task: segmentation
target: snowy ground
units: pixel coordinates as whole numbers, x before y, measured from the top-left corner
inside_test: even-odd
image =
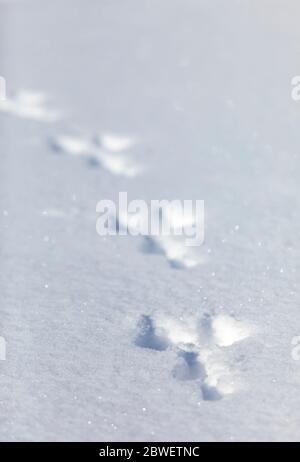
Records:
[[[1,240],[0,305],[0,333],[7,341],[7,359],[0,362],[0,437],[2,441],[136,441],[180,441],[299,440],[300,408],[300,363],[291,358],[291,339],[300,334],[300,303],[298,289],[300,265],[299,237],[300,233],[299,141],[300,104],[291,100],[290,78],[300,73],[300,6],[296,0],[74,0],[1,0],[0,5],[0,74],[7,79],[8,101],[0,107],[0,218]],[[96,232],[96,203],[103,198],[116,199],[120,191],[127,191],[130,199],[204,199],[206,204],[206,240],[200,251],[200,264],[192,268],[174,266],[166,249],[157,254],[142,238],[120,237],[100,238]],[[136,139],[136,143],[115,155],[109,133]]]

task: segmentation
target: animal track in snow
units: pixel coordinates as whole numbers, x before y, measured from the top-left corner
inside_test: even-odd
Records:
[[[158,316],[155,320],[148,316],[143,316],[138,324],[138,333],[135,340],[135,344],[140,347],[161,351],[171,348],[175,349],[177,356],[177,362],[172,372],[174,378],[181,381],[195,380],[199,382],[203,400],[208,401],[216,401],[235,391],[237,381],[226,363],[224,349],[250,336],[252,328],[228,315],[211,316],[206,314],[200,321],[190,318],[179,321],[168,317]]]
[[[172,268],[179,269],[190,269],[195,267],[202,263],[204,260],[197,255],[196,254],[196,250],[190,247],[185,244],[185,238],[176,236],[146,236],[143,243],[142,249],[145,253],[152,254],[159,254],[164,255]]]
[[[103,148],[109,151],[114,152],[121,152],[130,149],[135,143],[135,139],[132,138],[127,136],[117,136],[113,134],[109,133],[107,133],[100,136],[100,140],[99,141]]]
[[[212,320],[212,329],[214,341],[218,346],[223,347],[227,347],[233,345],[233,344],[249,337],[251,330],[249,327],[229,316],[223,315],[219,315]]]
[[[59,112],[48,109],[45,104],[47,101],[47,97],[42,93],[24,90],[20,90],[22,91],[17,92],[14,97],[8,98],[0,103],[0,111],[17,116],[21,118],[30,119],[43,122],[53,122],[59,119]]]
[[[135,142],[132,138],[126,137],[121,137],[109,134],[95,137],[94,139],[77,136],[65,135],[61,135],[54,138],[50,143],[52,148],[58,151],[77,157],[83,157],[93,166],[100,166],[112,174],[117,176],[134,177],[141,173],[141,168],[125,153]]]
[[[201,241],[198,247],[191,247],[186,244],[187,236],[183,234],[176,236],[176,231],[184,226],[188,223],[192,227],[195,223],[195,217],[191,215],[180,216],[175,209],[169,211],[165,218],[169,225],[170,229],[169,235],[151,235],[149,229],[147,235],[143,234],[143,242],[142,249],[145,253],[152,254],[161,254],[165,256],[171,267],[179,269],[188,269],[193,268],[204,262],[204,258],[199,252]],[[147,228],[143,222],[144,218],[141,213],[132,214],[124,214],[119,217],[118,227],[124,230],[128,230],[131,235],[139,235],[139,230]]]
[[[135,341],[135,344],[140,347],[145,348],[153,349],[158,351],[162,351],[167,349],[169,345],[168,340],[162,336],[156,333],[156,330],[153,322],[150,316],[143,315],[139,322],[138,329],[139,331]]]

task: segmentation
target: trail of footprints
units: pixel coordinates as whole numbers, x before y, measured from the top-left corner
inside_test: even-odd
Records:
[[[90,165],[104,169],[112,175],[133,178],[142,173],[143,169],[130,154],[130,150],[136,143],[135,138],[107,133],[103,133],[95,136],[85,136],[73,134],[58,134],[49,139],[49,146],[54,152],[82,158]],[[144,236],[142,249],[145,254],[163,254],[172,268],[183,269],[193,268],[204,262],[203,256],[197,255],[197,250],[186,245],[184,236],[177,236],[172,234],[171,236]],[[40,92],[21,90],[13,96],[0,104],[0,111],[11,115],[40,122],[54,122],[59,120],[62,115],[59,111],[49,109],[47,104],[48,100],[47,96]],[[119,226],[126,227],[131,230],[137,226],[139,219],[138,214],[134,216],[123,216]],[[183,225],[176,211],[167,217],[172,231]],[[191,225],[195,219],[191,216],[187,218]]]
[[[198,381],[203,400],[214,401],[234,392],[238,386],[238,379],[227,364],[224,350],[232,345],[249,337],[252,332],[249,326],[226,315],[213,316],[208,314],[198,321],[193,319],[177,320],[162,315],[154,317],[143,315],[138,323],[135,345],[139,347],[162,352],[168,349],[176,350],[177,361],[171,372],[174,379],[181,381]],[[60,134],[50,138],[49,145],[53,151],[85,159],[89,165],[102,168],[111,174],[117,176],[123,176],[131,179],[142,173],[143,169],[128,153],[136,141],[131,137],[117,136],[113,134],[102,134],[92,137],[64,134]],[[190,269],[204,262],[203,258],[196,254],[195,249],[186,246],[184,236],[149,236],[143,236],[143,252],[153,254],[163,254],[172,268]],[[47,103],[47,97],[41,93],[23,90],[0,104],[0,112],[26,119],[42,122],[55,122],[61,118],[61,113],[48,108]],[[141,217],[137,214],[121,217],[118,227],[131,229],[136,231],[141,224]],[[167,217],[172,230],[182,225],[175,211]],[[193,224],[194,216],[186,217]]]
[[[252,335],[253,329],[249,326],[227,315],[212,316],[207,314],[198,321],[192,318],[178,320],[163,316],[152,317],[148,315],[142,316],[138,323],[135,341],[136,346],[162,352],[168,349],[172,349],[176,351],[177,361],[172,370],[172,375],[176,380],[185,381],[198,381],[203,401],[217,401],[237,390],[241,381],[234,371],[230,370],[226,360],[226,349]]]

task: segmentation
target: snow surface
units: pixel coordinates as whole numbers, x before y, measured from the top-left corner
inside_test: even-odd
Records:
[[[0,441],[300,441],[300,363],[291,358],[292,338],[300,334],[300,303],[298,290],[300,265],[299,237],[300,233],[299,143],[300,104],[291,100],[291,78],[300,73],[300,9],[298,0],[70,0],[1,0],[0,5],[0,74],[6,78],[8,98],[0,107],[0,226],[1,232],[0,311],[0,335],[6,339],[7,358],[0,362]],[[150,242],[141,237],[100,237],[96,232],[96,203],[101,199],[117,200],[119,191],[127,191],[130,199],[205,199],[206,212],[205,244],[198,249],[197,265],[188,265],[182,243]]]

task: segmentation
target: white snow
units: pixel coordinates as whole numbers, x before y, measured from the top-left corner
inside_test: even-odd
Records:
[[[141,168],[133,160],[129,158],[127,154],[113,154],[116,150],[116,146],[110,146],[108,142],[104,143],[104,147],[98,147],[94,141],[81,137],[66,135],[59,135],[50,141],[53,148],[73,156],[85,157],[93,163],[95,164],[99,163],[102,167],[113,175],[129,177],[130,178],[134,177],[141,172]],[[129,147],[119,142],[117,150],[120,152]]]
[[[53,110],[48,109],[45,105],[47,98],[43,93],[25,90],[19,90],[15,96],[11,98],[7,97],[5,101],[1,101],[0,107],[0,111],[26,119],[30,119],[43,122],[53,122],[59,119],[60,116],[58,112]]]
[[[216,344],[220,346],[230,346],[239,341],[246,339],[250,334],[250,328],[238,321],[228,316],[224,315],[220,315],[213,320],[212,327]]]
[[[299,182],[299,137],[300,103],[292,100],[290,82],[300,72],[299,45],[299,3],[293,0],[266,2],[259,0],[127,0],[101,1],[67,0],[0,1],[0,75],[6,78],[7,102],[0,102],[0,228],[1,232],[0,311],[0,339],[5,348],[5,360],[0,361],[0,441],[299,441],[300,367],[292,340],[300,335],[299,261],[300,205]],[[96,205],[100,199],[116,200],[120,191],[127,191],[130,200],[205,200],[205,242],[199,247],[186,247],[185,236],[99,236],[96,231]],[[174,211],[167,218],[173,229],[195,222],[193,215],[183,218]],[[137,216],[128,224],[134,231],[139,225]],[[127,226],[129,220],[125,215],[119,226]]]
[[[105,133],[101,135],[99,135],[99,144],[105,149],[112,152],[120,152],[128,149],[132,147],[135,143],[135,142],[134,138],[110,133]]]
[[[188,242],[188,238],[184,231],[183,226],[194,224],[195,218],[189,214],[179,215],[177,207],[166,207],[163,212],[165,216],[163,219],[166,225],[166,229],[170,229],[170,235],[165,235],[162,233],[158,235],[153,234],[149,222],[149,213],[155,213],[155,207],[149,207],[148,215],[145,217],[141,210],[135,213],[124,213],[119,216],[119,224],[125,233],[129,232],[133,236],[143,235],[144,242],[144,246],[149,253],[163,253],[171,266],[175,268],[193,268],[204,262],[205,259],[199,243],[199,247],[189,247]],[[178,234],[179,229],[181,233]]]

